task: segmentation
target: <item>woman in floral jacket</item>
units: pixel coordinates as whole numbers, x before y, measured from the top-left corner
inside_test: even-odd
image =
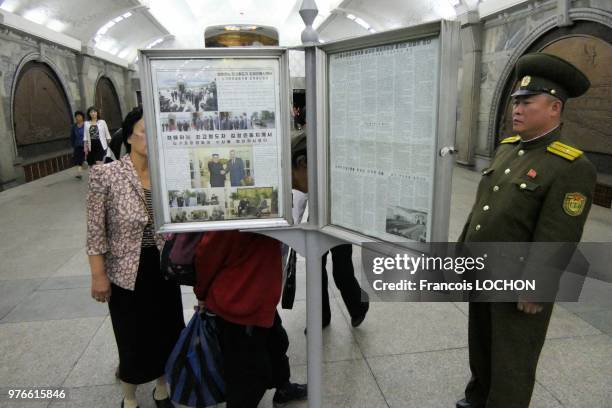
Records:
[[[113,163],[93,167],[90,173],[87,203],[87,249],[92,275],[91,296],[99,302],[108,302],[112,322],[119,353],[119,377],[122,381],[123,397],[121,406],[128,408],[138,407],[135,394],[136,385],[157,379],[153,397],[157,407],[172,407],[166,388],[166,383],[163,375],[165,363],[184,326],[180,288],[175,282],[167,281],[162,277],[159,265],[159,250],[163,244],[163,238],[154,232],[145,132],[142,109],[135,109],[126,116],[123,125],[123,138],[128,154]]]

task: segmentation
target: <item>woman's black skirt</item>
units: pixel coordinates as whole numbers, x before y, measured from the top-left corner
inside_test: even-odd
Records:
[[[153,380],[163,375],[166,362],[184,326],[180,286],[173,281],[165,280],[161,275],[159,263],[159,252],[156,247],[142,248],[135,290],[130,291],[113,284],[109,306],[112,323],[119,353],[119,377],[122,381],[133,384],[142,384]]]
[[[94,165],[98,161],[103,161],[106,154],[106,152],[103,148],[101,143],[99,139],[92,139],[91,142],[91,150],[87,156],[87,161],[90,166]]]

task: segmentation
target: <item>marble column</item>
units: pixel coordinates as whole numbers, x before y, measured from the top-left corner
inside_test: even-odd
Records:
[[[456,138],[456,147],[458,151],[457,158],[458,163],[466,165],[473,165],[477,139],[480,91],[481,64],[482,48],[482,25],[475,16],[467,17],[465,24],[462,24],[460,35],[463,53],[462,59],[463,63],[463,72],[461,80],[459,100],[460,112],[460,120],[458,126]]]

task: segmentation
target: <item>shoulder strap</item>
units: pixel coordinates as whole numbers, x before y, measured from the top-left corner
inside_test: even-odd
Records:
[[[508,137],[502,140],[500,143],[504,144],[507,143],[515,143],[520,141],[521,139],[521,137],[517,135],[516,136]]]
[[[580,150],[572,146],[566,144],[559,141],[555,141],[547,147],[547,151],[551,153],[564,158],[570,161],[573,161],[583,155],[583,151]]]

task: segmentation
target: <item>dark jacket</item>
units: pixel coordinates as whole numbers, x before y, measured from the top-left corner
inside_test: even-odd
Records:
[[[79,128],[76,124],[73,124],[71,128],[70,140],[72,148],[76,148],[78,147],[82,148],[84,144],[84,125]]]

